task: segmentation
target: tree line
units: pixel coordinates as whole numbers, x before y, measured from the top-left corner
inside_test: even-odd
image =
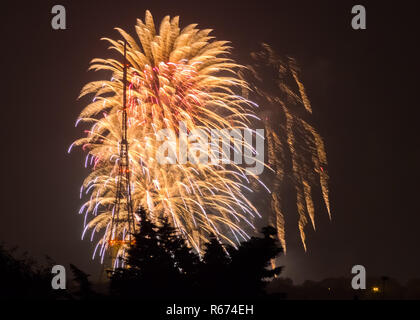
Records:
[[[275,228],[269,227],[262,228],[260,237],[252,237],[247,241],[243,242],[236,248],[222,243],[215,237],[211,237],[200,256],[189,247],[186,240],[179,231],[172,227],[166,218],[160,218],[154,222],[149,219],[145,210],[141,208],[137,211],[140,222],[140,232],[133,235],[135,242],[128,250],[124,263],[128,267],[115,269],[110,273],[109,289],[105,292],[99,293],[95,291],[88,275],[74,265],[70,265],[76,289],[71,292],[51,289],[51,268],[37,266],[35,262],[27,257],[18,259],[0,245],[0,298],[26,298],[35,297],[39,299],[137,299],[148,300],[165,299],[169,300],[180,299],[223,299],[266,298],[267,294],[265,289],[269,281],[280,274],[282,267],[272,268],[270,262],[283,252],[277,240]],[[49,265],[54,263],[49,259]]]

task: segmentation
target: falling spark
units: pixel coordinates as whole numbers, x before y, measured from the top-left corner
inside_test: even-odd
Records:
[[[269,217],[269,221],[277,229],[279,241],[286,252],[285,218],[286,210],[283,205],[284,187],[289,186],[293,187],[296,197],[296,207],[298,214],[298,228],[304,249],[307,250],[305,228],[309,220],[315,230],[315,212],[313,200],[313,186],[320,186],[325,206],[329,216],[331,219],[328,184],[327,159],[323,139],[309,123],[307,119],[312,113],[312,108],[304,87],[299,77],[299,70],[296,62],[292,57],[281,58],[266,44],[262,44],[262,49],[251,54],[253,60],[251,65],[246,71],[241,73],[241,78],[247,79],[253,91],[244,90],[243,95],[247,97],[252,95],[252,100],[257,101],[260,107],[258,110],[260,118],[264,120],[266,133],[268,165],[274,170],[271,185],[271,209],[272,213]],[[266,77],[271,73],[273,77]]]

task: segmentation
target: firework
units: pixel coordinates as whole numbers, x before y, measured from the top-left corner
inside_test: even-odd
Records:
[[[302,83],[299,78],[299,71],[295,59],[288,57],[282,58],[275,53],[268,44],[263,44],[261,50],[251,54],[253,62],[241,75],[249,81],[252,92],[245,90],[244,95],[249,96],[260,104],[259,115],[263,120],[265,125],[267,145],[267,159],[269,166],[275,171],[271,175],[271,206],[272,212],[269,216],[269,221],[278,231],[278,237],[285,251],[286,249],[285,222],[285,210],[282,199],[285,187],[293,187],[296,195],[296,207],[298,214],[298,227],[303,245],[306,251],[305,228],[309,220],[315,230],[315,213],[313,199],[313,187],[319,185],[327,211],[331,219],[329,199],[327,164],[327,159],[323,139],[309,122],[312,108]]]
[[[133,208],[145,207],[151,219],[167,217],[172,225],[178,229],[198,252],[211,235],[233,245],[249,238],[246,229],[253,228],[253,219],[260,214],[245,195],[243,190],[253,191],[247,186],[252,179],[262,184],[256,175],[246,175],[246,170],[242,166],[232,163],[228,165],[183,161],[184,155],[179,151],[182,145],[200,150],[200,144],[179,133],[200,129],[211,140],[211,129],[220,130],[227,129],[249,130],[250,119],[255,117],[251,102],[238,95],[237,91],[248,88],[246,82],[237,76],[237,70],[243,68],[227,57],[230,49],[227,41],[215,41],[211,35],[211,29],[199,30],[194,23],[180,30],[178,17],[163,19],[157,33],[151,14],[147,10],[145,21],[137,20],[136,30],[137,40],[121,29],[116,28],[127,43],[128,80],[127,103],[130,180]],[[71,146],[80,146],[87,152],[85,166],[91,166],[91,171],[84,181],[80,192],[89,196],[79,211],[84,215],[84,229],[82,239],[89,230],[91,239],[100,234],[93,256],[98,254],[103,257],[109,245],[107,241],[111,235],[123,239],[127,237],[128,226],[120,224],[110,227],[113,213],[117,182],[119,154],[119,142],[122,134],[121,125],[123,64],[114,59],[93,59],[90,70],[106,70],[113,74],[111,80],[91,82],[83,88],[80,97],[93,93],[93,101],[83,109],[77,121],[89,124],[86,136],[74,142]],[[175,163],[163,163],[156,158],[162,144],[158,133],[165,129],[172,133],[174,140],[168,146],[168,153],[175,155]],[[106,38],[113,50],[123,55],[123,42]],[[209,157],[218,157],[226,152],[217,147],[210,150],[201,149],[201,154],[208,153]],[[234,140],[233,150],[254,149],[247,142]],[[122,220],[129,214],[123,211],[118,214]],[[199,156],[193,153],[193,158]]]

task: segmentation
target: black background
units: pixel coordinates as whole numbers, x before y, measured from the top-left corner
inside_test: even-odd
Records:
[[[418,38],[415,2],[401,1],[389,3],[382,1],[256,1],[252,2],[236,1],[78,1],[69,1],[3,1],[1,13],[2,35],[1,43],[2,133],[2,207],[0,217],[0,240],[11,246],[16,245],[37,257],[47,253],[59,264],[73,263],[91,273],[99,272],[99,262],[91,260],[92,246],[88,240],[81,241],[83,218],[77,214],[81,204],[79,189],[87,170],[83,167],[84,157],[79,150],[67,155],[67,148],[82,132],[74,123],[85,102],[75,101],[83,85],[102,76],[86,70],[92,57],[109,57],[106,43],[98,39],[104,36],[116,38],[118,34],[112,29],[117,26],[133,34],[136,18],[143,18],[146,9],[150,9],[157,25],[165,15],[180,15],[182,26],[197,22],[201,28],[213,28],[216,38],[232,41],[234,55],[240,59],[264,40],[279,52],[296,57],[301,66],[303,80],[314,109],[314,123],[325,140],[329,163],[332,222],[323,211],[317,214],[317,232],[308,229],[308,253],[304,252],[298,240],[291,240],[287,256],[281,260],[286,267],[284,274],[298,281],[338,276],[349,276],[352,265],[361,264],[367,268],[368,275],[387,275],[403,281],[420,275],[420,258],[418,252],[420,218],[418,204],[418,156],[417,129],[418,109],[417,88],[418,56],[414,50]],[[367,10],[367,30],[356,31],[351,28],[351,7],[356,4],[364,4]],[[51,8],[56,4],[64,5],[67,12],[67,30],[51,29]]]

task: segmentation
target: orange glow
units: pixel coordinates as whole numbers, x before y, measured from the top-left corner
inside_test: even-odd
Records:
[[[110,247],[113,246],[117,246],[130,245],[128,244],[134,245],[135,243],[135,239],[131,240],[119,240],[115,239],[113,240],[108,240],[108,244]]]

